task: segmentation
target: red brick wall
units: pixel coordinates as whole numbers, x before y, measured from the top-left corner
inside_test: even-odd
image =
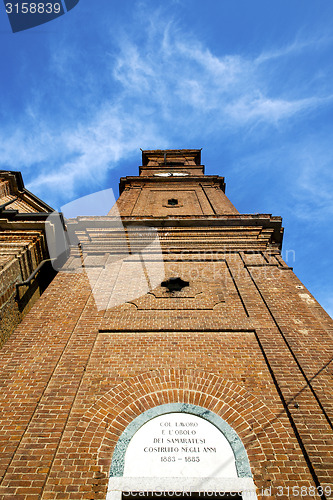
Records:
[[[9,225],[0,232],[0,344],[0,348],[32,306],[41,295],[41,289],[37,279],[32,280],[30,288],[29,286],[21,287],[17,293],[15,284],[26,280],[42,260],[48,256],[44,235],[42,230],[15,230],[15,226]]]
[[[235,282],[230,277],[224,284],[225,309],[186,311],[129,309],[136,312],[129,317],[126,304],[114,310],[97,312],[85,274],[60,273],[4,347],[1,361],[3,418],[1,432],[4,451],[1,461],[4,478],[0,490],[3,498],[54,498],[105,498],[108,473],[116,441],[129,422],[146,409],[169,402],[190,402],[210,409],[227,421],[240,436],[246,448],[256,486],[309,486],[315,483],[305,460],[309,460],[322,484],[329,483],[331,471],[328,461],[330,430],[321,406],[329,411],[328,381],[324,366],[329,356],[329,338],[303,301],[296,311],[289,297],[297,297],[296,279],[291,271],[271,266],[256,269],[255,283],[250,277],[251,269],[240,266],[241,257],[236,254],[226,256]],[[304,329],[309,328],[309,317],[317,336],[312,338],[311,349],[304,349],[295,332],[285,329],[305,321]],[[284,338],[288,334],[297,362]],[[305,382],[319,372],[318,378],[311,379],[311,391]],[[273,301],[279,298],[280,304],[275,314]],[[274,284],[275,280],[282,283],[281,293]],[[268,301],[272,301],[271,310],[267,307]]]
[[[271,487],[271,498],[290,498],[287,488],[304,487],[302,498],[313,498],[313,487],[332,483],[332,386],[330,382],[332,351],[332,321],[282,260],[279,252],[281,231],[279,217],[238,215],[235,211],[219,216],[208,211],[219,201],[209,194],[210,206],[196,217],[168,216],[163,208],[142,215],[130,216],[137,203],[139,188],[124,190],[120,203],[126,224],[158,225],[166,278],[179,276],[190,285],[171,295],[162,285],[140,293],[136,271],[142,260],[135,253],[125,262],[117,262],[108,276],[104,273],[106,264],[124,251],[119,241],[119,229],[112,228],[113,217],[102,219],[100,231],[95,218],[81,218],[75,223],[85,250],[73,249],[66,272],[60,272],[2,349],[0,358],[1,394],[0,434],[1,450],[0,498],[8,500],[105,499],[112,456],[118,438],[131,421],[146,410],[165,403],[186,402],[206,408],[220,416],[238,433],[246,449],[259,496],[262,488]],[[120,294],[130,289],[133,293],[127,302],[108,309],[111,291],[118,282]],[[153,265],[158,256],[154,249],[145,259],[145,265]],[[83,261],[90,267],[90,282],[80,266]],[[145,237],[143,228],[134,247],[137,251]],[[78,266],[77,273],[69,272],[72,266]],[[189,200],[188,211],[196,209]]]

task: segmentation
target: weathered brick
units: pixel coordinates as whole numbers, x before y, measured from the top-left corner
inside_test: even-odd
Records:
[[[332,388],[329,363],[332,358],[332,321],[280,257],[282,236],[281,218],[263,214],[239,214],[224,194],[224,179],[217,176],[204,176],[198,150],[180,150],[163,152],[144,152],[140,176],[121,179],[121,195],[117,203],[125,231],[114,225],[115,206],[105,218],[84,217],[68,221],[68,231],[75,231],[83,243],[81,248],[73,248],[65,271],[59,273],[2,348],[0,362],[2,412],[0,420],[2,454],[0,459],[1,477],[1,498],[82,499],[105,498],[112,455],[119,436],[134,419],[147,409],[173,402],[199,405],[219,415],[237,432],[247,451],[259,498],[289,498],[285,488],[280,496],[276,487],[314,487],[316,481],[325,485],[332,479]],[[166,279],[177,276],[190,283],[180,291],[170,292],[160,284],[149,290],[142,288],[138,278],[142,263],[136,252],[143,252],[146,272],[156,264],[156,249],[147,254],[143,250],[151,237],[147,226],[157,227]],[[125,251],[120,238],[125,235],[131,242],[133,253],[127,261],[110,264],[115,254]],[[112,306],[111,291],[116,290],[121,300],[132,289],[132,297]],[[189,175],[164,177],[153,175],[168,170]],[[86,259],[88,275],[80,267],[81,258]],[[271,494],[263,497],[261,488],[271,488]],[[176,199],[179,203],[168,205],[168,199]]]

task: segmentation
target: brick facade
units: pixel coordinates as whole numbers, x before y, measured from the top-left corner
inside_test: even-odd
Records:
[[[198,149],[174,151],[144,151],[139,176],[121,179],[119,200],[106,217],[81,217],[67,221],[68,234],[77,236],[80,245],[72,247],[68,261],[3,347],[1,353],[1,470],[0,498],[24,500],[51,499],[105,499],[112,457],[118,439],[129,424],[144,411],[169,403],[190,403],[214,412],[235,430],[245,447],[259,498],[293,498],[291,487],[303,488],[303,498],[313,498],[315,488],[325,488],[323,498],[331,497],[333,469],[331,358],[332,354],[332,321],[281,258],[282,231],[280,218],[262,214],[239,214],[224,194],[224,179],[216,176],[205,176]],[[163,253],[164,279],[179,277],[190,285],[171,293],[160,283],[152,285],[159,251]],[[158,235],[158,246],[149,246],[153,235]],[[119,227],[119,212],[124,229]]]
[[[40,200],[26,189],[20,173],[8,171],[0,171],[0,348],[42,293],[54,276],[53,267],[46,262],[42,267],[41,263],[47,260],[49,256],[45,239],[45,221],[53,209]],[[41,269],[36,274],[28,286],[15,286],[29,278],[33,272],[37,270],[39,265]]]

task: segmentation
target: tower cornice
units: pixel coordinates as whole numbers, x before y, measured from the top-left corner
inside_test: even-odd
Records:
[[[218,188],[225,192],[225,178],[220,176],[214,175],[209,175],[201,176],[203,175],[176,176],[170,175],[169,177],[165,177],[143,176],[128,176],[120,178],[119,187],[119,195],[128,187],[134,187],[136,184],[138,187],[142,187],[146,184],[151,183],[157,185],[163,183],[164,186],[166,182],[175,183],[181,185],[190,183],[195,184],[207,184],[214,185]]]

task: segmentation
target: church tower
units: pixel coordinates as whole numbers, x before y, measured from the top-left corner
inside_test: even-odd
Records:
[[[92,499],[117,500],[147,496],[180,496],[226,498],[329,498],[333,496],[331,362],[333,322],[280,256],[283,233],[281,217],[264,214],[240,214],[225,194],[224,177],[204,174],[200,150],[144,150],[138,176],[120,178],[120,197],[106,216],[82,216],[57,222],[57,214],[45,221],[45,235],[49,243],[50,259],[58,273],[1,350],[0,364],[2,389],[0,498],[24,500]]]

